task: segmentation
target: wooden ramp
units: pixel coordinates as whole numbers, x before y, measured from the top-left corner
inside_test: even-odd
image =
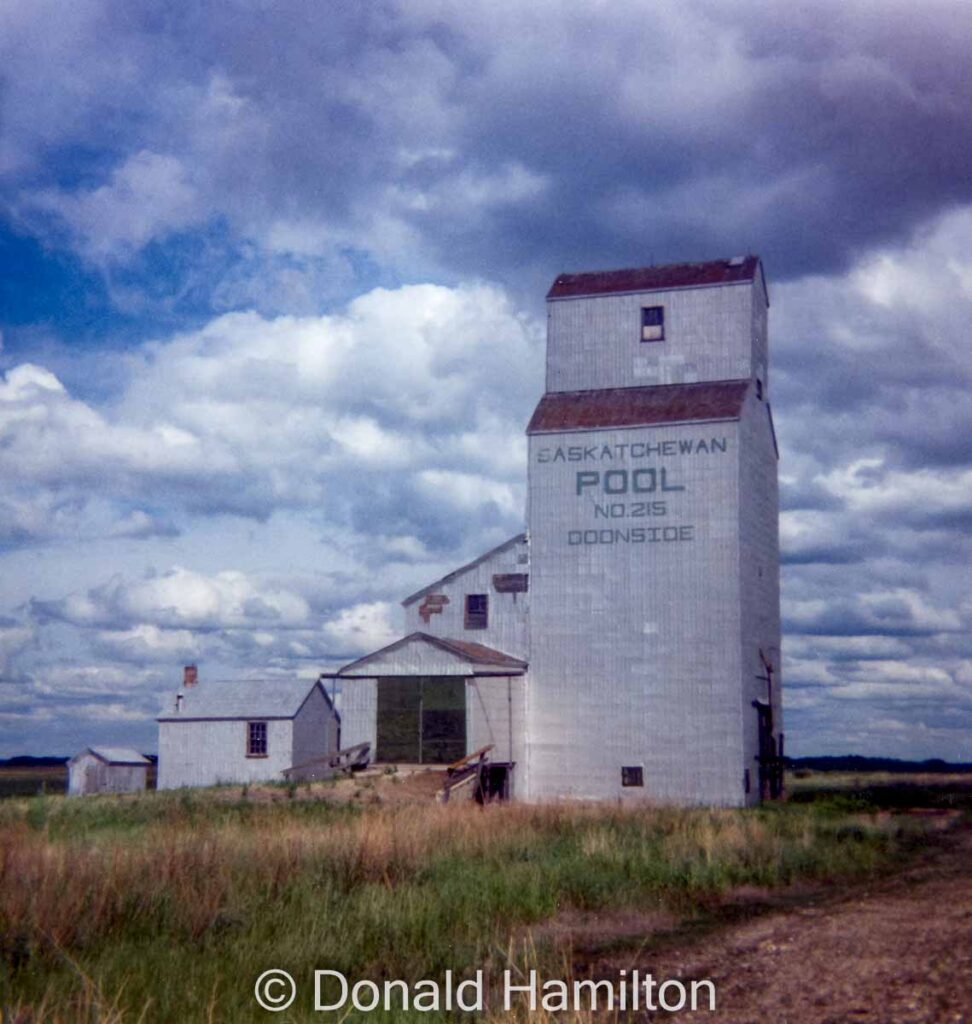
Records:
[[[485,769],[489,762],[488,754],[494,748],[494,744],[489,744],[469,754],[448,766],[446,770],[446,780],[439,797],[442,802],[448,802],[453,791],[470,784],[475,784],[480,797],[483,791],[482,778]]]
[[[364,742],[322,757],[311,759],[283,770],[284,777],[290,781],[318,781],[332,778],[338,775],[346,775],[366,768],[370,762],[370,743]]]

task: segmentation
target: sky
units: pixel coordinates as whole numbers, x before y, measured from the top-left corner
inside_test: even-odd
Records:
[[[223,3],[5,0],[0,18],[0,754],[69,754],[98,741],[156,749],[155,714],[193,661],[204,680],[317,675],[401,635],[400,598],[523,529],[527,420],[543,389],[544,295],[557,273],[760,253],[770,286],[771,395],[780,445],[785,722],[788,754],[859,754],[972,760],[972,389],[972,7],[966,1],[600,0],[374,0],[370,3],[227,0]]]

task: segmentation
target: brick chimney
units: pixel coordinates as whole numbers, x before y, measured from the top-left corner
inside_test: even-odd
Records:
[[[198,670],[196,665],[184,665],[183,684],[183,688],[190,688],[196,686],[198,681]]]

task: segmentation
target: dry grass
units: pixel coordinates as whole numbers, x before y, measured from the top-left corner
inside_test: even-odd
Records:
[[[780,886],[796,880],[868,873],[888,864],[905,840],[893,818],[849,822],[804,806],[752,812],[592,806],[352,805],[230,800],[224,791],[214,796],[166,794],[73,801],[56,797],[8,803],[0,809],[0,941],[3,1020],[132,1022],[266,1019],[252,1003],[252,980],[266,967],[283,967],[299,978],[311,978],[314,968],[331,967],[359,979],[440,977],[445,970],[502,969],[510,957],[522,965],[532,957],[558,970],[556,948],[513,949],[511,939],[567,910],[586,915],[632,907],[690,916],[719,893],[738,885]],[[328,1019],[296,1005],[288,1020]]]

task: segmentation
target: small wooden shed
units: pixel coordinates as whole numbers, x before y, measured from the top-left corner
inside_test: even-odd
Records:
[[[85,795],[99,793],[114,793],[138,791],[146,789],[149,760],[140,753],[130,748],[108,747],[87,747],[68,761],[69,776],[68,795]]]

